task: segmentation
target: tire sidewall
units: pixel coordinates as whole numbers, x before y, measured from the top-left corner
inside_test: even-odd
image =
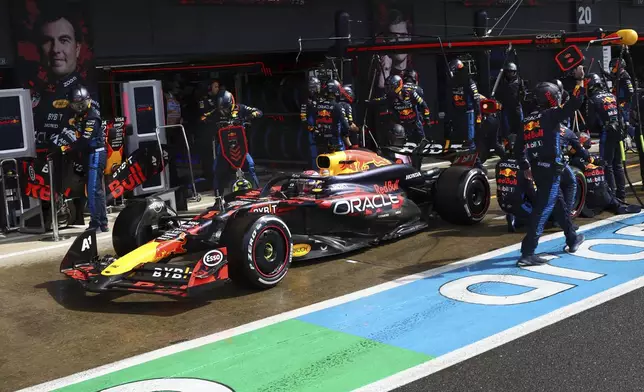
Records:
[[[286,276],[292,262],[293,243],[291,233],[287,226],[282,220],[275,216],[271,215],[264,215],[251,223],[245,233],[242,243],[244,248],[242,250],[244,257],[243,256],[244,269],[246,270],[248,278],[252,279],[263,286],[273,286],[280,282]],[[275,229],[283,235],[287,247],[285,256],[285,260],[281,261],[282,265],[279,271],[275,275],[267,276],[258,271],[254,254],[254,247],[261,233],[268,229]]]
[[[577,187],[576,192],[580,192],[581,196],[580,203],[574,207],[578,207],[571,212],[571,218],[576,219],[580,214],[584,207],[586,202],[587,192],[587,185],[586,178],[583,172],[574,166],[572,169]]]
[[[459,188],[459,192],[458,199],[462,206],[463,211],[467,213],[468,218],[473,222],[478,222],[484,219],[490,206],[491,198],[491,191],[486,177],[480,169],[475,168],[467,172],[466,172]],[[484,209],[480,214],[474,215],[468,204],[469,196],[468,194],[470,189],[477,177],[481,177],[485,179],[481,182],[486,192],[487,196],[484,201],[486,205]]]

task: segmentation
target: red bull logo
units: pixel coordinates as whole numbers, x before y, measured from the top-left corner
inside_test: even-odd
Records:
[[[122,196],[126,191],[132,191],[139,185],[143,184],[147,179],[144,175],[139,163],[135,163],[128,168],[130,172],[125,180],[121,181],[117,179],[113,180],[108,186],[112,196],[115,198]],[[112,176],[116,178],[117,173]]]
[[[332,113],[328,110],[321,110],[318,112],[318,116],[323,117],[331,117],[332,115]]]
[[[527,141],[537,139],[543,137],[544,135],[543,129],[541,129],[537,131],[527,132],[524,133],[524,140]]]
[[[399,180],[394,180],[396,181],[389,181],[385,182],[382,186],[376,185],[374,185],[374,189],[377,193],[384,194],[394,192],[399,190]]]
[[[466,103],[462,95],[455,95],[454,94],[453,99],[455,106],[465,106],[466,104]]]
[[[186,243],[186,233],[181,233],[178,238],[166,241],[161,242],[157,245],[155,258],[158,260],[171,256],[180,254],[187,253],[187,250],[183,247]]]
[[[518,185],[517,170],[513,170],[509,168],[499,170],[496,181],[497,185],[510,185],[514,186]]]
[[[528,123],[524,124],[524,131],[531,131],[534,129],[540,128],[540,121],[529,121]]]

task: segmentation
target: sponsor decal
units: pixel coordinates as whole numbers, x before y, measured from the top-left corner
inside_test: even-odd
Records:
[[[419,177],[421,177],[422,174],[419,172],[415,172],[417,173],[410,174],[405,177],[405,180],[410,180]]]
[[[71,78],[63,83],[63,87],[68,87],[77,80],[77,77],[75,76]]]
[[[518,185],[518,181],[516,178],[512,178],[506,177],[504,178],[497,178],[496,181],[497,184],[502,185],[500,184],[507,185]]]
[[[203,264],[207,266],[208,267],[214,267],[220,264],[224,261],[224,256],[223,254],[220,250],[216,249],[205,254],[202,260]]]
[[[501,170],[500,169],[499,173],[501,176],[508,177],[515,177],[517,176],[517,172],[516,170],[512,170],[508,168],[505,169]]]
[[[276,210],[276,205],[272,204],[270,205],[266,205],[256,206],[251,209],[250,212],[253,213],[274,214]]]
[[[399,180],[394,180],[396,181],[386,181],[382,186],[378,185],[374,185],[374,190],[378,193],[384,194],[387,193],[394,192],[399,190]]]
[[[92,240],[91,236],[86,238],[84,238],[82,243],[81,252],[84,252],[90,249],[91,248]]]
[[[349,185],[345,184],[333,184],[329,186],[328,189],[333,191],[338,190],[345,190],[350,188]]]
[[[108,184],[108,188],[114,198],[118,198],[123,195],[127,191],[133,191],[138,186],[144,183],[146,179],[140,166],[137,162],[128,168],[130,172],[126,178],[122,181],[115,179]],[[113,178],[118,177],[122,170],[126,168],[128,163],[132,163],[128,157],[128,161],[124,162],[113,174]]]
[[[526,131],[524,134],[524,139],[525,141],[532,140],[540,138],[542,138],[544,135],[543,129],[541,129],[535,132],[530,131]]]
[[[139,104],[138,106],[137,104],[136,111],[139,112],[153,111],[153,106],[148,104]]]
[[[116,386],[101,390],[100,392],[126,392],[130,391],[147,392],[163,391],[188,392],[200,391],[219,392],[235,392],[233,389],[223,384],[213,381],[196,378],[176,378],[164,377],[164,378],[140,380]]]
[[[18,117],[3,117],[1,118],[0,119],[0,125],[9,125],[18,124],[20,121]]]
[[[254,265],[253,256],[253,252],[254,242],[260,229],[261,229],[261,222],[260,224],[256,224],[253,229],[253,231],[250,238],[247,250],[247,258],[251,266]]]
[[[161,212],[165,207],[165,202],[161,201],[155,201],[148,206],[157,213]]]
[[[159,278],[163,278],[180,280],[184,280],[188,278],[190,272],[190,268],[188,267],[183,268],[179,267],[154,267],[154,269],[152,277]]]
[[[374,210],[398,204],[402,201],[398,196],[386,194],[387,195],[375,195],[362,198],[354,198],[338,201],[333,206],[333,213],[337,215],[346,215],[358,213],[370,213]]]
[[[60,109],[67,108],[69,104],[69,101],[65,99],[61,99],[53,101],[52,106],[57,109]]]
[[[308,244],[297,244],[293,246],[293,257],[302,257],[308,254],[311,250],[311,246]]]

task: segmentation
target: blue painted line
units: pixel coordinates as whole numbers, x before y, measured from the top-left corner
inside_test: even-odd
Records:
[[[622,221],[609,224],[584,232],[588,241],[603,239],[600,244],[590,247],[591,251],[603,253],[598,256],[610,259],[636,254],[631,261],[611,261],[588,258],[589,254],[574,255],[563,252],[564,238],[556,238],[540,244],[537,252],[558,256],[549,265],[604,275],[590,281],[535,272],[516,267],[519,251],[513,251],[463,267],[423,279],[347,303],[298,317],[303,321],[437,357],[443,355],[612,288],[644,275],[644,237],[616,234],[618,230],[630,225],[643,224],[644,215],[636,215]],[[466,302],[449,298],[441,294],[440,289],[454,286],[445,286],[450,282],[482,275],[511,276],[537,279],[541,282],[558,282],[559,292],[530,302],[508,305],[492,305]],[[509,283],[487,282],[478,282],[468,287],[463,285],[467,291],[484,295],[484,299],[490,298],[503,300],[533,292],[534,287]],[[619,244],[617,240],[639,241],[629,245]]]

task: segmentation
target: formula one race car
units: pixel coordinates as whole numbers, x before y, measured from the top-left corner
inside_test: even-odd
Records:
[[[241,190],[226,195],[218,205],[197,216],[180,216],[157,197],[130,201],[117,218],[113,232],[113,244],[117,255],[98,257],[95,234],[90,230],[78,237],[68,252],[60,267],[62,273],[77,281],[89,292],[115,291],[144,292],[184,297],[229,279],[259,288],[269,288],[279,283],[286,275],[293,259],[302,260],[326,257],[352,251],[423,230],[433,210],[450,223],[473,224],[482,221],[490,205],[490,188],[484,172],[463,163],[472,160],[463,156],[448,168],[439,168],[423,171],[408,165],[394,163],[370,151],[357,149],[320,155],[317,160],[320,171],[278,175],[272,179],[260,190]]]

